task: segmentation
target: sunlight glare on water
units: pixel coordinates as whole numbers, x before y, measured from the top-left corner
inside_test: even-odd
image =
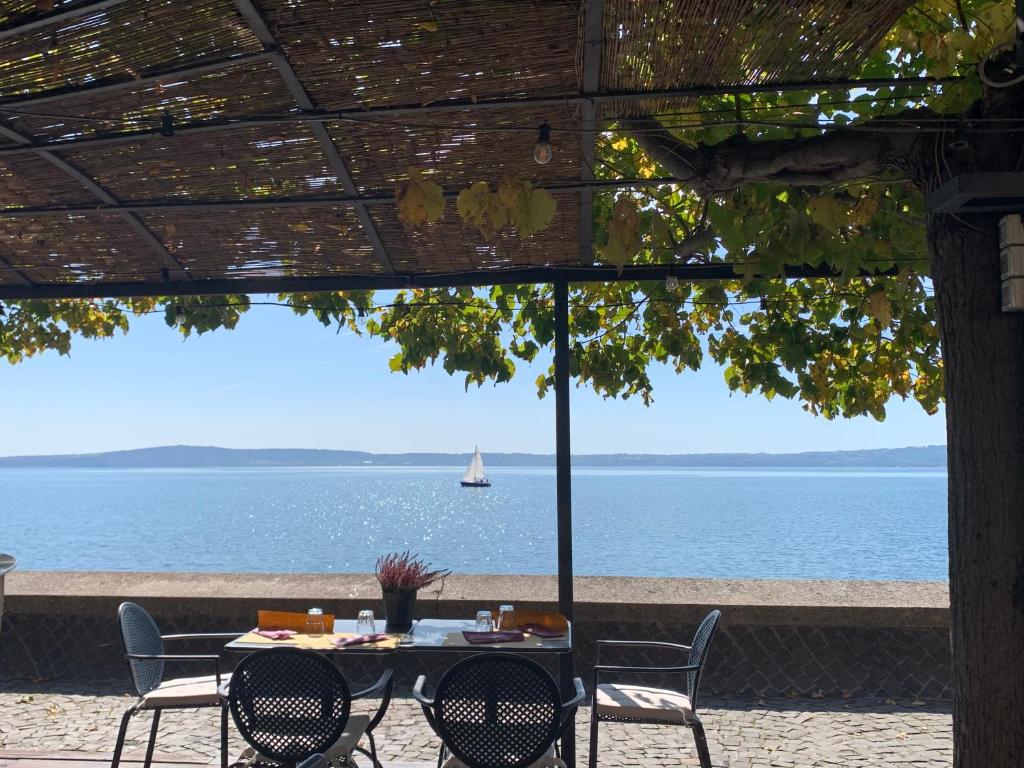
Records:
[[[461,488],[461,468],[312,468],[99,470],[89,469],[0,469],[0,549],[15,554],[24,569],[269,572],[370,572],[378,555],[407,548],[439,567],[475,573],[553,573],[556,565],[554,470],[541,468],[491,468],[492,488]],[[698,469],[616,470],[580,468],[573,473],[574,559],[578,574],[768,578],[946,579],[946,474],[940,470],[847,470]]]

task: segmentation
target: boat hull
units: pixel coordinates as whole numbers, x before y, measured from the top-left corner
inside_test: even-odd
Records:
[[[466,481],[460,481],[461,487],[490,487],[491,483],[488,481]]]

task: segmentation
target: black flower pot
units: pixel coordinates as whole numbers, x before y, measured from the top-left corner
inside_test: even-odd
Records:
[[[415,590],[407,592],[383,592],[385,606],[386,626],[386,631],[390,633],[406,632],[411,629],[417,594]]]

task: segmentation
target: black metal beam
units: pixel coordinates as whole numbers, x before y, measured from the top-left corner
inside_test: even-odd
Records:
[[[554,323],[554,368],[556,467],[557,557],[558,609],[571,623],[574,618],[571,470],[570,373],[569,298],[568,282],[562,278],[553,283]],[[559,656],[561,685],[564,696],[573,693],[574,657],[575,647],[571,652]],[[561,757],[569,768],[575,764],[575,736],[567,730],[562,739]],[[570,639],[575,646],[575,626]]]
[[[37,284],[31,287],[0,286],[0,299],[123,298],[150,296],[183,296],[194,295],[296,293],[450,287],[483,287],[497,285],[552,283],[560,280],[572,283],[598,283],[660,281],[673,274],[680,282],[702,282],[740,279],[732,264],[668,264],[627,266],[622,269],[612,266],[562,267],[532,267],[503,270],[416,274],[379,274],[300,277],[270,277],[204,278],[193,273],[191,282],[165,281],[149,281]],[[792,265],[784,269],[784,278],[842,278],[842,273],[826,266]],[[854,277],[897,275],[897,269],[859,271]],[[771,279],[780,275],[762,275]]]
[[[325,123],[335,121],[354,121],[411,114],[458,111],[472,112],[491,109],[512,109],[576,105],[590,102],[597,104],[607,101],[624,101],[650,99],[663,100],[718,95],[727,95],[804,90],[825,90],[831,88],[877,88],[904,85],[932,85],[955,81],[959,78],[877,78],[834,81],[806,81],[753,85],[713,86],[646,92],[611,92],[561,97],[535,97],[472,101],[454,100],[426,105],[404,105],[377,107],[329,113],[320,111],[304,114],[258,115],[231,120],[215,120],[175,125],[175,136],[228,131],[237,129],[296,122]],[[48,151],[102,147],[164,137],[155,129],[134,131],[90,138],[72,139],[38,144],[39,148]],[[25,153],[23,148],[0,149],[0,156]],[[601,122],[615,119],[602,117]]]
[[[331,207],[342,205],[372,206],[394,203],[395,197],[391,192],[363,196],[336,195],[301,197],[269,197],[245,199],[189,201],[168,199],[144,202],[118,202],[106,205],[90,205],[25,207],[0,209],[0,218],[78,215],[82,216],[115,213],[126,211],[142,213],[162,211],[210,211],[238,209],[257,209]],[[609,179],[595,180],[587,183],[573,182],[553,182],[537,186],[556,194],[564,194],[592,190],[640,187],[679,183],[670,177],[636,179]],[[447,200],[458,196],[459,190],[447,190],[442,193]]]
[[[375,256],[387,273],[394,273],[393,265],[371,215],[364,204],[358,200],[359,194],[349,170],[322,121],[312,121],[312,131],[345,193],[357,199],[353,201],[357,218],[373,249]],[[287,88],[300,109],[308,112],[316,110],[316,105],[309,95],[291,63],[280,47],[279,43],[260,12],[250,0],[234,0],[235,7],[258,39],[266,46],[276,51],[275,64]]]
[[[77,97],[94,97],[98,95],[108,95],[119,91],[140,89],[149,85],[171,79],[195,77],[235,66],[255,63],[271,60],[278,54],[274,51],[265,51],[257,53],[239,55],[219,59],[201,64],[163,71],[157,74],[129,80],[101,81],[82,87],[67,87],[48,90],[39,94],[5,99],[0,102],[0,111],[15,114],[23,108],[34,107],[53,102],[57,102]]]
[[[598,93],[600,89],[600,76],[603,45],[603,28],[604,0],[587,0],[584,10],[582,66],[582,90],[586,93]],[[594,171],[596,152],[598,106],[594,99],[582,102],[581,169],[581,181],[585,183],[595,180]],[[593,220],[593,192],[588,188],[580,193],[581,201],[579,232],[579,244],[581,260],[592,258]]]
[[[100,0],[95,2],[85,2],[53,12],[32,15],[31,20],[7,26],[0,28],[0,41],[33,31],[43,27],[74,19],[88,14],[105,10],[124,4],[130,0]]]
[[[177,280],[189,281],[190,277],[187,271],[135,214],[121,206],[120,201],[76,166],[54,153],[38,152],[40,157],[79,183],[105,206],[107,211],[118,214],[159,258],[161,268],[168,270],[169,275]],[[22,145],[33,146],[33,141],[30,137],[0,122],[0,133]]]

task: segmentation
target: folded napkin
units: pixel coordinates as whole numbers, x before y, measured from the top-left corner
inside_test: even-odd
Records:
[[[389,635],[385,633],[376,633],[378,634],[363,635],[347,638],[336,638],[331,641],[336,647],[342,647],[377,642],[388,639]]]
[[[486,644],[497,643],[520,642],[525,639],[523,633],[517,630],[509,631],[480,632],[470,631],[463,631],[462,635],[467,642],[473,644]]]
[[[536,623],[528,623],[519,626],[519,629],[534,636],[542,638],[558,638],[563,637],[567,634],[563,631],[555,630]]]
[[[288,639],[297,634],[294,630],[265,630],[255,629],[254,634],[273,640],[281,640]]]

